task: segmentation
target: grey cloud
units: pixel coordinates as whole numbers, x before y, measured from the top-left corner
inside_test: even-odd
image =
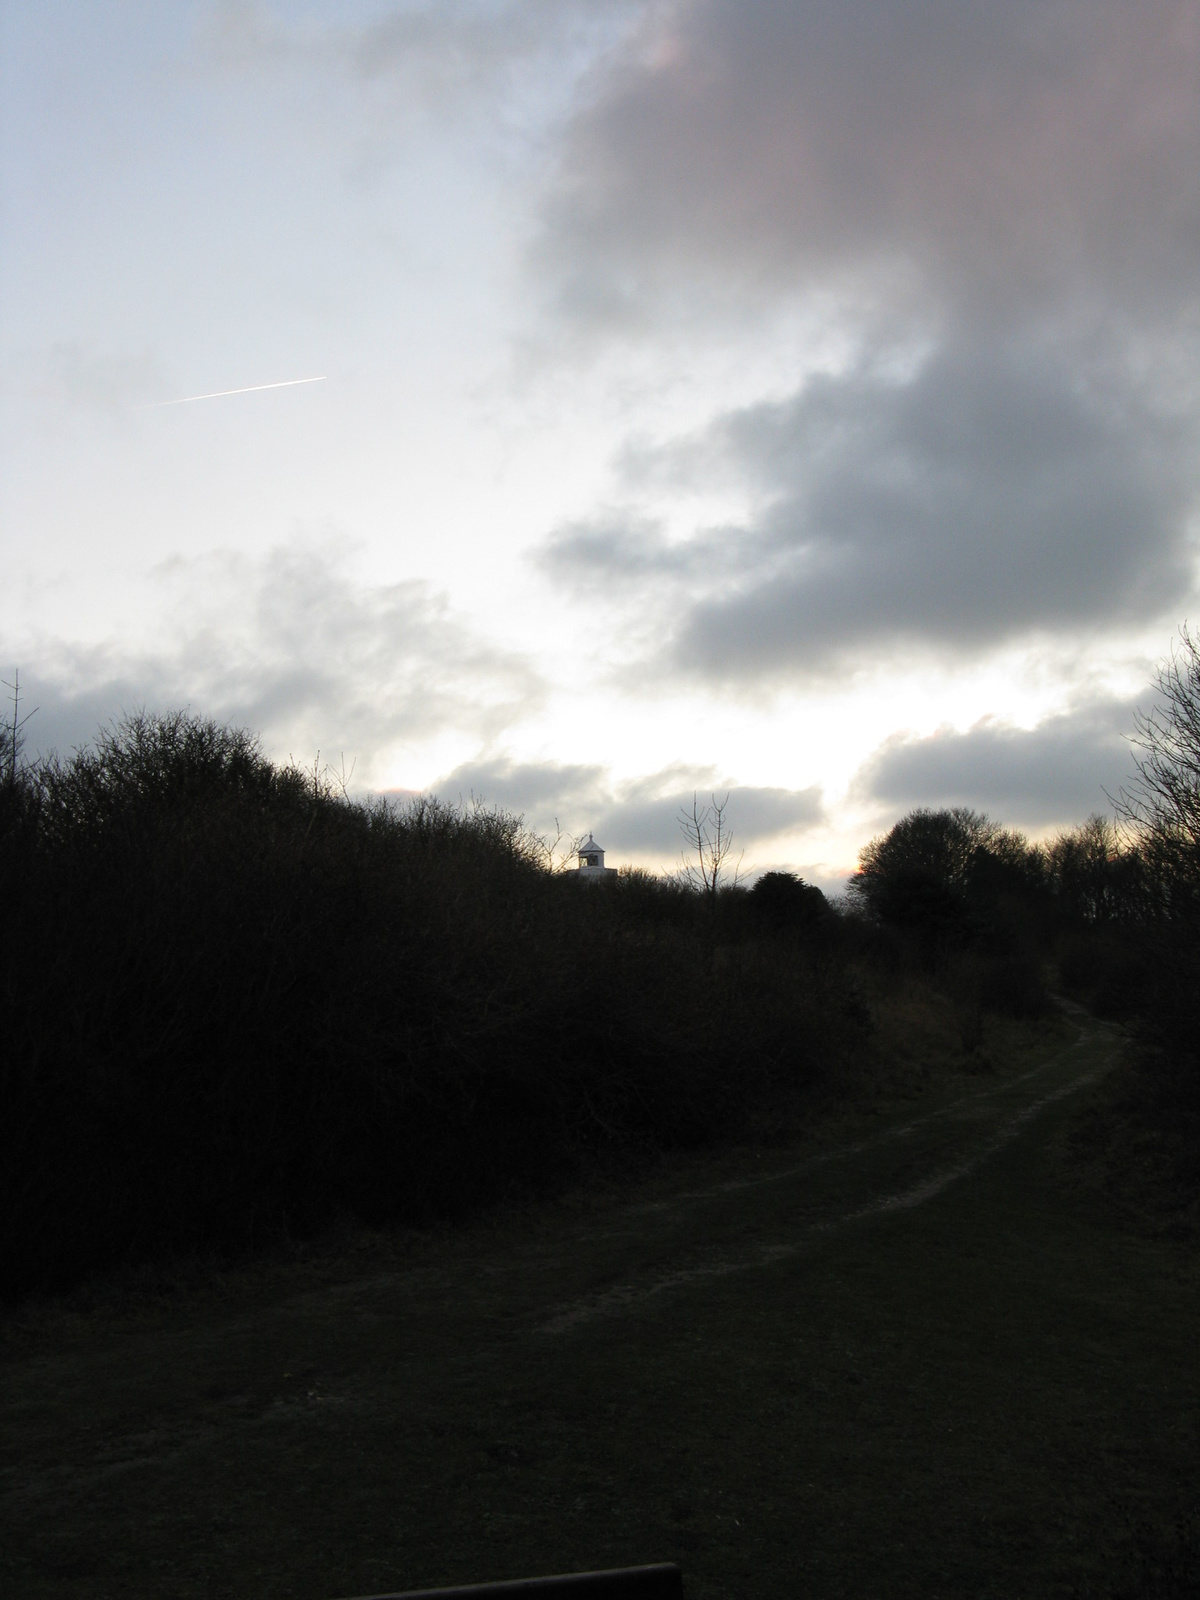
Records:
[[[258,0],[218,0],[201,19],[197,41],[202,57],[225,68],[254,66],[285,58],[295,50],[298,41],[295,32],[291,31]]]
[[[474,797],[507,810],[537,818],[541,825],[558,813],[569,808],[586,811],[595,805],[597,795],[604,791],[607,775],[604,768],[594,765],[573,765],[552,763],[515,763],[503,757],[462,764],[433,787],[446,798]]]
[[[977,302],[981,292],[1006,303],[1016,294],[1041,298],[1066,283],[1104,283],[1124,301],[1193,303],[1200,270],[1200,96],[1200,24],[1192,0],[1017,0],[999,7],[947,0],[693,0],[649,10],[650,25],[575,118],[545,220],[541,255],[574,310],[632,308],[647,294],[671,295],[713,268],[783,280],[904,263]]]
[[[20,667],[21,716],[30,715],[23,732],[23,755],[33,760],[54,753],[64,756],[92,742],[97,732],[115,716],[149,702],[148,684],[134,676],[123,676],[116,662],[100,662],[95,654],[76,651],[72,664],[85,669],[78,679],[62,669],[67,664],[60,660],[48,672],[43,664]],[[13,710],[7,689],[4,716],[9,720]],[[4,677],[11,683],[11,673],[5,672]]]
[[[600,814],[595,832],[602,843],[618,848],[668,854],[681,850],[680,812],[690,812],[695,792],[692,788],[662,794],[646,793],[647,784],[619,794]],[[735,851],[790,832],[812,827],[824,818],[819,787],[796,791],[779,788],[734,786],[717,790],[717,800],[728,798],[727,819],[733,835]],[[702,805],[712,791],[699,790]]]
[[[790,399],[727,413],[695,437],[657,448],[629,445],[617,460],[627,508],[556,531],[539,558],[560,583],[634,607],[634,640],[653,628],[664,642],[656,666],[711,682],[752,685],[836,670],[899,648],[973,653],[1027,635],[1177,618],[1193,588],[1200,415],[1193,375],[1200,288],[1200,15],[1193,0],[1018,0],[1000,7],[931,0],[694,0],[650,11],[646,29],[576,116],[543,221],[540,266],[570,317],[626,311],[644,331],[719,280],[744,312],[773,294],[858,285],[840,312],[858,355],[842,370],[808,379]],[[741,485],[749,508],[739,524],[667,539],[654,517],[665,493]]]
[[[44,640],[23,667],[31,700],[42,708],[28,729],[30,752],[69,748],[92,737],[99,722],[140,705],[156,709],[181,705],[253,728],[274,753],[308,758],[317,750],[358,758],[358,778],[369,781],[371,761],[382,746],[452,728],[490,738],[539,703],[545,687],[526,661],[479,638],[422,582],[375,586],[355,582],[331,551],[279,549],[259,563],[228,555],[168,563],[160,570],[161,620],[172,643],[134,653],[116,643],[87,647]]]
[[[47,357],[44,387],[55,399],[111,415],[140,402],[155,398],[163,392],[163,376],[158,363],[150,353],[101,352],[76,343],[63,343],[54,347]]]
[[[824,818],[820,788],[800,790],[730,784],[716,787],[712,770],[671,767],[635,780],[614,783],[606,770],[598,766],[548,763],[515,763],[503,758],[464,764],[433,786],[435,792],[451,800],[470,795],[524,815],[533,827],[543,831],[557,821],[568,836],[592,831],[605,849],[671,856],[679,853],[683,842],[679,819],[681,810],[690,810],[696,792],[703,803],[715,787],[719,800],[729,794],[728,817],[738,848],[815,825]]]
[[[1034,343],[1000,345],[958,328],[917,369],[899,376],[873,363],[812,380],[787,402],[757,405],[726,416],[696,440],[668,448],[676,472],[714,462],[741,476],[758,507],[739,528],[701,529],[693,540],[669,545],[645,518],[621,528],[613,521],[559,531],[541,556],[552,575],[602,591],[633,582],[663,619],[666,665],[711,681],[759,681],[838,667],[903,645],[973,652],[1031,633],[1161,617],[1182,603],[1192,584],[1196,443],[1194,423],[1168,411],[1131,377],[1076,351]]]
[[[722,538],[719,533],[701,533],[675,544],[668,540],[660,522],[638,514],[616,510],[560,526],[535,553],[535,562],[556,582],[584,595],[639,586],[651,580],[687,583],[702,570],[711,571],[714,561],[724,568],[736,563],[737,538]]]
[[[360,69],[373,73],[391,70],[419,73],[429,84],[431,75],[442,86],[473,87],[524,60],[564,49],[572,34],[596,24],[607,13],[607,24],[636,8],[631,3],[607,7],[593,0],[511,0],[498,5],[459,0],[422,7],[401,7],[361,30],[354,50]]]
[[[840,656],[862,644],[931,643],[975,650],[1031,631],[1155,617],[1173,605],[1190,588],[1194,445],[1181,443],[1179,425],[1155,413],[1129,389],[1089,394],[1080,374],[1036,355],[1023,359],[965,343],[937,354],[912,381],[891,384],[863,374],[816,382],[788,406],[759,408],[728,421],[730,440],[753,475],[775,483],[779,496],[751,530],[740,591],[704,597],[687,618],[674,647],[679,664],[708,674],[735,675]]]
[[[167,391],[162,366],[150,350],[101,349],[84,341],[63,341],[10,355],[4,380],[0,380],[0,403],[13,418],[55,436],[85,419],[111,425],[126,421],[138,407],[162,399]]]
[[[899,806],[964,804],[986,811],[999,820],[1033,829],[1077,822],[1094,812],[1108,810],[1108,795],[1115,795],[1132,774],[1132,757],[1128,739],[1133,730],[1134,703],[1108,700],[1050,718],[1028,731],[988,718],[964,733],[945,731],[923,739],[898,737],[888,740],[862,768],[855,783],[860,792],[882,802]]]
[[[338,68],[362,83],[394,83],[404,91],[403,110],[446,110],[483,95],[507,95],[530,70],[544,69],[571,84],[597,50],[629,28],[629,19],[640,11],[640,0],[498,0],[441,0],[393,5],[368,22],[297,19],[253,0],[227,0],[213,10],[200,34],[203,55],[223,68],[269,67],[283,63],[306,63]]]

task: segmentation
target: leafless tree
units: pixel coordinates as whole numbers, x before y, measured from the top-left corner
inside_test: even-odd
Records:
[[[1165,908],[1181,909],[1184,903],[1194,912],[1200,884],[1200,641],[1191,635],[1186,624],[1181,628],[1179,641],[1156,674],[1157,706],[1136,718],[1136,777],[1128,789],[1122,791],[1117,803],[1119,814],[1136,835],[1154,880],[1163,887]]]
[[[17,670],[11,683],[2,679],[3,686],[11,691],[12,717],[0,730],[0,759],[3,763],[5,780],[11,785],[15,785],[18,760],[22,743],[22,729],[37,711],[37,706],[23,717],[20,714],[20,693],[19,670]]]
[[[565,835],[557,816],[554,820],[555,831],[554,836],[536,834],[531,836],[541,863],[550,874],[561,874],[569,869],[582,844],[582,836]]]
[[[734,841],[726,815],[729,801],[728,793],[720,803],[713,794],[704,806],[699,805],[698,794],[694,792],[692,808],[680,808],[678,821],[688,848],[682,858],[681,876],[685,881],[705,895],[710,903],[715,903],[718,890],[727,874]],[[741,859],[740,854],[732,870],[732,884],[736,886]]]
[[[1148,969],[1152,1024],[1176,1060],[1196,1062],[1200,1023],[1200,641],[1183,625],[1177,644],[1156,674],[1157,704],[1136,718],[1136,777],[1117,799],[1117,808],[1142,864],[1142,904],[1147,916],[1139,945]]]

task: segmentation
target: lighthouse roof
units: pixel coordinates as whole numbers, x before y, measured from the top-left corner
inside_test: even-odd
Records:
[[[599,846],[594,839],[590,832],[587,839],[579,847],[579,852],[582,853],[588,851],[599,851],[603,854],[603,847]]]

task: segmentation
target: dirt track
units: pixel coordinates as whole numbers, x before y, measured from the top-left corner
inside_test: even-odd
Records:
[[[682,1264],[657,1276],[646,1274],[557,1310],[541,1331],[555,1334],[595,1317],[628,1311],[650,1297],[711,1278],[749,1271],[796,1256],[817,1236],[850,1224],[921,1206],[972,1174],[1045,1110],[1096,1081],[1114,1066],[1124,1045],[1119,1031],[1071,1006],[1079,1036],[1049,1059],[1001,1084],[977,1087],[918,1117],[904,1117],[868,1138],[849,1141],[798,1163],[750,1177],[733,1178],[704,1191],[687,1190],[656,1203],[633,1206],[625,1238],[643,1250],[653,1230],[648,1221],[658,1217],[678,1225],[686,1217],[691,1234],[704,1216],[716,1237],[745,1228],[752,1238],[762,1227],[762,1209],[754,1199],[769,1187],[778,1193],[770,1211],[785,1225],[789,1208],[795,1213],[790,1237],[752,1243],[739,1254],[729,1248],[709,1259]],[[812,1215],[813,1204],[826,1197],[812,1182],[822,1168],[843,1165],[849,1181],[835,1190],[834,1215]],[[896,1168],[903,1186],[889,1191],[885,1155],[895,1146],[904,1152]],[[860,1199],[845,1210],[846,1194],[860,1188]],[[912,1176],[914,1164],[927,1168],[923,1176]]]
[[[1200,1324],[1200,1278],[1186,1249],[1131,1237],[1062,1181],[1059,1130],[1073,1098],[1119,1058],[1119,1034],[1079,1016],[1076,1033],[1004,1075],[949,1083],[914,1107],[771,1157],[744,1152],[687,1162],[628,1193],[584,1199],[434,1238],[356,1242],[320,1261],[243,1272],[139,1304],[126,1298],[79,1315],[57,1309],[8,1330],[0,1431],[0,1587],[6,1595],[335,1595],[661,1559],[681,1561],[692,1597],[1104,1594],[1145,1542],[1167,1539],[1200,1467],[1194,1335]]]

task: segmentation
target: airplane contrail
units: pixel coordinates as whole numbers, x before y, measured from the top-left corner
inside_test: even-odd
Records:
[[[150,403],[137,409],[155,409],[215,398],[326,381],[326,375],[242,387],[223,391],[218,391],[161,402]]]

